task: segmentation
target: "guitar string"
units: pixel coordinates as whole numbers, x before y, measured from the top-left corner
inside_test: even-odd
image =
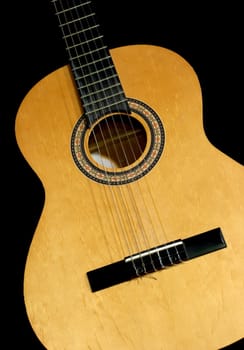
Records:
[[[137,207],[135,199],[133,193],[130,191],[128,191],[130,196],[131,202],[132,202],[134,207],[134,211],[136,212],[136,216],[138,220],[140,228],[141,233],[143,233],[144,241],[145,244],[147,244],[147,248],[150,248],[145,229],[143,224],[141,220],[141,216],[140,216],[138,207]],[[127,160],[127,164],[129,164],[126,153],[122,144],[122,150]],[[121,199],[123,195],[123,191],[121,191]],[[121,202],[126,203],[124,198]],[[130,145],[131,151],[133,151],[131,144]],[[130,185],[129,186],[128,184],[127,189],[130,189]],[[120,142],[121,144],[121,140],[119,138]],[[107,122],[107,118],[105,121]],[[108,125],[108,129],[109,131],[109,127]],[[137,249],[139,252],[138,248],[137,246]],[[116,125],[115,121],[114,124]],[[118,159],[120,158],[118,157],[117,157]],[[137,158],[133,159],[136,160],[136,159]],[[98,34],[100,34],[99,32]],[[131,222],[133,222],[132,220]],[[106,146],[106,143],[105,144]]]
[[[121,226],[121,231],[126,233],[126,240],[128,243],[133,241],[136,247],[137,251],[140,249],[140,246],[137,238],[134,234],[131,239],[129,232],[135,232],[135,229],[132,218],[130,215],[130,210],[128,210],[127,204],[128,204],[124,196],[121,186],[116,186],[116,187],[111,184],[109,180],[109,175],[107,177],[109,185],[108,186],[113,198],[116,203],[116,208],[121,208],[117,211],[117,215],[120,215],[123,220],[123,224]],[[112,159],[110,152],[110,150],[107,145],[105,137],[103,133],[103,130],[100,123],[98,123],[99,130],[103,140],[103,143],[106,149],[106,153],[107,153],[110,159]],[[111,137],[111,133],[106,117],[105,122],[114,146],[113,138]],[[133,249],[129,247],[129,255],[132,255]],[[90,46],[85,31],[85,37],[88,44],[90,50]],[[102,61],[102,66],[105,71],[105,76],[107,76],[105,68]],[[98,51],[98,56],[100,60],[101,58],[100,51]],[[106,168],[104,165],[104,169],[107,175],[108,173]],[[94,41],[96,49],[100,49],[99,48]],[[87,22],[88,29],[90,27],[89,21]],[[97,133],[93,132],[95,139]],[[100,33],[97,33],[97,36],[100,37]],[[92,9],[90,7],[90,13],[92,13]],[[90,31],[91,36],[93,31]],[[101,155],[102,153],[100,150],[99,152]],[[120,212],[122,210],[124,214]],[[94,21],[94,25],[96,24]],[[87,64],[88,63],[86,59]],[[99,144],[98,147],[99,150]]]
[[[130,218],[127,218],[127,222],[128,220]],[[129,222],[131,222],[130,219]],[[132,230],[134,231],[133,228]]]
[[[110,194],[112,198],[112,201],[113,205],[114,205],[117,216],[116,219],[115,219],[113,210],[109,211],[112,217],[112,220],[116,229],[118,239],[119,238],[120,238],[119,232],[121,231],[121,227],[123,227],[122,221],[124,220],[119,209],[117,201],[115,197],[115,193],[111,190],[111,186],[108,186],[110,190]],[[101,186],[101,188],[104,193],[106,202],[109,203],[111,202],[108,198],[109,195],[106,186]],[[124,235],[124,238],[127,249],[130,255],[132,254],[128,238]],[[67,9],[63,7],[63,4],[61,4],[62,8],[60,12],[61,13],[62,12],[66,20],[68,23],[67,19],[66,14]],[[70,29],[69,25],[67,25],[69,32],[70,37],[74,45],[76,45],[75,44],[72,31]],[[105,165],[106,164],[102,164],[102,166],[107,177],[109,182],[109,179]],[[96,136],[94,133],[94,138],[97,146],[99,149],[99,145],[97,139],[96,141]],[[79,59],[78,59],[80,65],[81,71],[82,69],[82,65]],[[62,26],[61,29],[63,32],[64,39],[65,37],[65,31],[64,33]],[[76,48],[75,49],[78,57],[80,55],[79,54]],[[126,254],[122,245],[123,254]],[[56,13],[58,14],[59,12],[56,6]],[[68,58],[72,59],[72,55]],[[101,226],[103,226],[102,223],[102,219],[101,222]],[[71,8],[75,8],[77,6],[75,6]],[[96,212],[99,212],[98,208]],[[118,226],[120,226],[120,229],[118,229]],[[123,229],[122,232],[126,232]],[[58,16],[58,17],[60,21],[59,15]],[[62,21],[59,23],[62,24]],[[116,223],[119,222],[118,224]]]
[[[119,116],[121,120],[121,124],[123,125],[125,134],[130,147],[130,150],[133,155],[135,161],[137,160],[133,147],[126,131],[125,125],[124,125],[121,114],[119,114]],[[162,231],[166,239],[166,235],[165,230],[162,223],[161,218],[156,207],[155,201],[153,199],[152,204],[155,212],[159,222],[162,229]],[[144,202],[144,208],[146,209],[149,220],[152,228],[154,227],[153,222],[153,221],[149,212],[148,206],[145,204],[145,200],[143,196],[141,196]],[[135,139],[138,149],[140,149],[140,154],[142,154],[143,150],[142,151],[141,145],[137,137]],[[156,239],[157,243],[160,243],[155,229],[153,229],[154,236]],[[152,196],[151,191],[150,191],[147,179],[145,179],[145,183],[146,183],[148,190],[148,192],[151,196],[151,200]],[[120,138],[121,147],[125,157],[127,156]],[[132,125],[131,118],[128,118],[132,130],[135,127]],[[131,197],[135,204],[135,199],[135,198],[131,196]],[[139,212],[138,208],[134,205],[138,213]],[[136,183],[140,188],[140,185],[137,181]],[[127,159],[127,165],[129,165],[129,161]],[[116,123],[114,123],[115,128],[116,127]],[[145,231],[142,227],[142,225],[141,224],[141,228]],[[119,135],[119,133],[117,130],[117,134]],[[142,192],[141,189],[140,192]]]
[[[132,191],[130,190],[131,188],[130,184],[127,184],[126,188],[127,188],[130,200],[132,204],[133,209],[136,215],[135,215],[137,219],[140,232],[142,235],[144,239],[144,244],[146,245],[146,249],[150,247],[145,230],[144,226],[142,222],[141,217],[139,214],[139,210],[135,200],[135,198]],[[118,138],[123,155],[126,160],[126,164],[129,165],[128,156],[127,158],[127,153],[124,148],[120,135],[117,129],[117,125],[114,119],[114,117],[112,117],[113,124],[118,136],[119,136]],[[118,113],[120,119],[121,119],[123,127],[129,141],[131,151],[134,155],[133,148],[131,145],[130,139],[128,137],[122,116],[121,115],[118,110],[119,115]],[[123,192],[122,188],[120,192],[122,200],[122,203],[127,204],[125,197],[124,190]],[[122,166],[118,152],[116,146],[114,145],[115,152],[116,152],[120,167],[122,167]],[[112,141],[114,143],[113,139],[107,119],[105,119],[105,121],[107,125],[107,129],[109,130]],[[136,233],[135,226],[133,220],[129,220],[131,221],[131,227],[132,225],[134,230]],[[97,37],[100,34],[97,30]],[[137,250],[139,251],[138,247],[138,243],[137,246]],[[134,162],[136,159],[136,157],[134,157]],[[140,246],[140,250],[142,250],[141,245]],[[139,239],[137,238],[137,239],[139,243]],[[104,65],[103,66],[105,69]],[[112,110],[111,113],[112,115]],[[127,213],[129,212],[128,210]]]
[[[116,195],[115,191],[112,190],[112,187],[110,187],[110,191],[112,196],[113,201],[117,210],[117,216],[120,217],[121,228],[126,226],[121,222],[124,221],[124,222],[126,221],[129,223],[131,223],[131,221],[129,217],[128,216],[128,210],[124,210],[127,216],[127,220],[123,219],[123,214],[122,216],[120,209],[119,211],[118,200],[116,199]],[[108,183],[109,181],[109,177],[105,166],[103,162],[102,161],[102,165],[104,169],[105,173],[107,175]],[[99,145],[97,141],[96,140],[96,136],[94,132],[94,138],[98,148],[99,150]],[[107,146],[106,145],[102,131],[101,129],[101,135],[102,135],[105,146]],[[133,230],[132,225],[130,228],[131,232]],[[109,151],[107,148],[107,152],[109,155]],[[129,242],[129,241],[128,237],[126,241]],[[123,230],[123,232],[125,232],[125,228]],[[88,42],[88,39],[85,41]],[[107,192],[105,189],[105,193]],[[127,242],[127,246],[128,248],[128,244]],[[89,47],[89,42],[88,45]],[[89,69],[89,66],[88,67]]]
[[[97,213],[100,223],[101,229],[102,227],[103,232],[105,232],[103,222],[100,215],[100,212],[97,205],[96,201],[94,200],[94,205],[95,203]],[[67,23],[68,21],[66,17],[66,11],[68,11],[65,7],[64,9],[62,2],[60,2],[61,4],[61,11],[58,10],[58,8],[56,8],[56,14],[61,13],[63,14],[65,19]],[[73,43],[73,34],[68,25],[67,28],[69,32],[68,36],[71,38],[71,39]],[[65,42],[66,40],[67,33],[65,32],[64,31],[62,27],[61,28]],[[117,225],[117,221],[114,219],[112,219],[113,222],[115,226],[115,230],[117,231],[118,229],[116,223]],[[94,196],[92,186],[90,186],[90,190],[93,195],[93,198],[95,199],[96,196]],[[61,22],[58,14],[58,18],[61,25],[62,24],[62,20]],[[72,55],[71,57],[68,51],[69,57],[71,59],[72,59]],[[120,217],[118,217],[118,221],[120,222]],[[106,240],[106,236],[104,233],[104,237]],[[77,57],[78,55],[78,53],[76,49],[75,50],[77,53]],[[68,46],[68,44],[66,41],[66,45]],[[111,213],[113,214],[113,210]],[[90,182],[87,183],[90,184]],[[108,200],[107,201],[108,203]]]
[[[133,193],[130,193],[130,197],[134,204],[133,204],[136,212],[138,217],[139,212],[138,214],[138,207],[136,205],[134,196],[133,195],[132,197]],[[132,151],[133,151],[133,147],[132,149],[131,143],[130,146],[130,147]],[[122,147],[122,149],[125,154],[126,157],[126,155],[125,151]],[[140,225],[142,231],[143,230],[145,229],[141,226]],[[136,161],[136,158],[134,154],[134,158]],[[106,167],[103,164],[105,170]],[[139,142],[137,139],[136,141],[139,143]],[[128,159],[127,162],[129,165]],[[97,139],[95,142],[97,143]],[[146,208],[148,207],[146,206],[145,206]],[[154,201],[153,202],[155,205]],[[121,218],[120,221],[121,223]],[[130,139],[129,142],[130,143]],[[131,152],[133,153],[135,152]],[[121,143],[121,140],[120,141]],[[105,144],[106,146],[106,143]],[[140,148],[140,145],[139,146]],[[152,221],[151,222],[152,224]]]

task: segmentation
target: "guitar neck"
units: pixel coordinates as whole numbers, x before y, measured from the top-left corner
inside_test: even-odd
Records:
[[[107,46],[105,44],[99,26],[96,21],[96,15],[93,7],[91,1],[79,0],[75,1],[75,6],[70,0],[52,0],[65,44],[71,68],[83,106],[85,114],[90,125],[104,115],[117,112],[124,113],[129,113],[129,106],[120,81]]]

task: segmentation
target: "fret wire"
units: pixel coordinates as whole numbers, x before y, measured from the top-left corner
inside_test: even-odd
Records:
[[[94,64],[101,62],[105,60],[106,60],[110,59],[110,56],[108,56],[103,58],[102,58],[98,60],[95,60],[86,64],[82,64],[82,68],[88,67],[93,65]],[[110,67],[112,70],[113,66],[114,65],[109,65],[111,66],[105,67],[109,69]],[[74,59],[76,58],[72,57],[70,58]],[[90,72],[93,74],[95,72]],[[96,72],[98,71],[94,71]]]
[[[83,86],[78,86],[79,91],[80,90],[84,89],[84,86],[88,88],[92,86],[97,84],[100,85],[98,84],[103,85],[99,83],[101,82],[103,83],[107,81],[108,83],[110,79],[111,78],[116,79],[118,80],[116,75],[115,74],[112,76],[108,77],[98,80],[92,82],[88,84],[88,83]],[[83,79],[84,78],[80,78],[79,80]],[[120,86],[120,83],[119,84]]]
[[[95,90],[97,91],[91,92],[92,93],[86,95],[84,94],[82,95],[84,99],[85,98],[88,97],[92,95],[99,94],[102,92],[121,85],[119,84],[121,83],[116,83],[118,84],[112,84],[111,86],[111,84],[107,87],[104,88],[100,90]],[[85,85],[84,89],[86,87]]]
[[[81,46],[85,44],[86,45],[92,42],[99,40],[103,38],[103,35],[101,35],[95,38],[80,42],[78,46]],[[66,47],[66,51],[67,50],[72,47]]]
[[[108,49],[107,48],[107,46],[102,46],[102,47],[86,52],[77,56],[73,57],[73,59],[79,58],[90,55],[97,52],[104,50]]]
[[[91,3],[91,1],[86,1],[88,2],[82,3],[81,4],[65,9],[64,9],[60,11],[56,12],[56,15],[62,14],[69,11],[75,10]]]
[[[81,34],[87,31],[90,31],[99,27],[100,27],[99,25],[95,25],[87,28],[85,28],[74,33],[71,33],[67,35],[62,36],[63,40],[64,39],[77,35]]]
[[[75,47],[80,45],[87,44],[90,42],[92,42],[96,40],[98,40],[104,37],[102,36],[104,35],[100,35],[100,36],[90,39],[86,41],[81,42],[78,44],[73,47]],[[71,46],[67,46],[66,49],[67,50],[71,49],[72,48]]]
[[[101,111],[105,111],[103,110],[107,108],[108,110],[109,108],[114,106],[118,106],[118,104],[126,103],[128,102],[126,98],[124,99],[123,99],[118,102],[117,102],[110,104],[107,105],[96,109],[92,109],[91,111],[87,111],[86,113],[87,115],[90,114],[94,114]]]
[[[58,26],[62,27],[67,26],[76,22],[79,22],[83,20],[84,19],[86,19],[90,17],[94,17],[95,15],[95,13],[94,13],[87,15],[80,18],[80,17],[72,21],[69,21],[65,23],[62,23]]]
[[[71,56],[72,60],[78,59],[89,55],[90,54],[98,52],[104,50],[104,52],[107,47],[106,46],[104,47],[98,48],[85,53],[83,53],[79,55],[75,56]],[[111,57],[109,56],[108,56],[109,58]]]
[[[111,78],[118,79],[117,75],[115,73],[114,75],[100,79],[96,81],[85,85],[85,87],[89,87],[93,85],[98,84],[101,82],[102,82],[102,83],[111,79]],[[89,76],[90,76],[92,75],[88,74],[86,76],[78,78],[79,79],[75,78],[76,81],[81,80]],[[77,88],[81,89],[80,87]]]
[[[99,103],[108,99],[111,99],[115,97],[123,94],[123,92],[121,91],[118,92],[111,95],[106,95],[105,97],[98,99],[97,98],[95,103]],[[84,104],[85,106],[86,107],[90,105],[93,105],[94,103],[94,101],[90,102]]]

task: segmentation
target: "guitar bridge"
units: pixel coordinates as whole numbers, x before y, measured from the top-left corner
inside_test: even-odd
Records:
[[[186,250],[184,244],[183,240],[179,240],[166,244],[138,253],[124,259],[126,264],[131,264],[137,277],[174,265],[182,262],[188,259]]]
[[[89,281],[92,292],[95,292],[132,279],[138,277],[170,267],[191,259],[207,254],[226,247],[227,246],[220,228],[216,228],[211,230],[210,230],[182,240],[180,239],[131,255],[120,261],[87,272],[87,276]]]

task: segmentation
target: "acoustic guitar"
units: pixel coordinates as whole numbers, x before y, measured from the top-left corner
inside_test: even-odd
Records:
[[[243,337],[244,331],[244,180],[243,167],[211,144],[205,134],[202,121],[202,101],[201,88],[195,71],[183,57],[168,49],[152,45],[130,45],[109,50],[101,33],[92,2],[84,0],[52,0],[55,15],[69,58],[68,64],[51,73],[33,86],[20,105],[16,119],[16,137],[21,152],[41,181],[45,191],[45,203],[28,252],[24,278],[24,297],[27,313],[34,332],[48,350],[216,350]]]

